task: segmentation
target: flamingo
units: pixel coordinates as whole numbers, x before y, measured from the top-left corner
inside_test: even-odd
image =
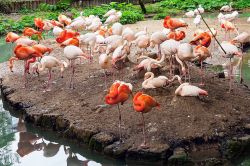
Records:
[[[35,26],[41,30],[43,30],[44,25],[44,21],[40,18],[34,18],[34,22]]]
[[[198,96],[208,96],[208,92],[198,87],[194,86],[189,83],[183,83],[176,89],[175,94],[175,95],[184,96],[182,97],[187,96],[191,97]]]
[[[177,31],[171,31],[167,36],[168,39],[172,39],[178,41],[183,40],[186,36],[185,32],[183,31],[175,30]]]
[[[152,48],[156,46],[157,46],[158,50],[158,54],[160,55],[161,54],[160,49],[160,44],[167,40],[168,38],[168,36],[167,36],[169,32],[170,31],[157,31],[153,33],[150,38],[150,47],[152,47]]]
[[[9,32],[9,34],[8,32],[5,39],[6,43],[12,42],[12,43],[16,41],[16,40],[20,38],[21,37],[17,34],[13,32]]]
[[[209,47],[210,44],[212,39],[210,34],[207,32],[203,32],[199,34],[194,37],[190,42],[190,44],[195,45],[201,45],[207,47]]]
[[[110,34],[111,35],[122,35],[123,27],[123,25],[121,23],[117,22],[116,23],[115,22],[109,30]]]
[[[104,24],[108,25],[119,21],[122,16],[122,12],[119,11],[114,14],[109,16],[108,17],[105,22]]]
[[[143,60],[133,69],[134,71],[139,70],[139,71],[143,69],[149,72],[150,72],[152,68],[158,68],[163,66],[159,65],[163,62],[164,62],[165,58],[165,54],[162,55],[160,60],[156,60],[152,58],[146,56],[142,56],[137,59],[145,59]]]
[[[194,12],[197,16],[198,15],[204,13],[205,10],[204,9],[200,4],[198,7],[198,8],[195,9]]]
[[[211,54],[207,47],[206,47],[199,45],[200,46],[196,46],[194,49],[194,55],[196,56],[200,63],[201,67],[200,66],[201,72],[201,81],[200,85],[204,85],[203,78],[204,78],[203,69],[203,61],[207,59],[207,58],[211,56]]]
[[[193,22],[195,24],[196,28],[200,25],[201,21],[201,15],[197,15],[194,19]]]
[[[78,47],[73,45],[69,45],[64,48],[64,56],[69,60],[72,71],[72,73],[70,79],[70,88],[74,89],[74,84],[73,79],[75,71],[75,65],[74,63],[75,59],[80,58],[86,59],[90,59],[91,57],[85,55],[82,50]]]
[[[112,66],[111,58],[112,60],[112,58],[105,53],[104,53],[100,55],[99,58],[99,63],[100,67],[104,70],[104,74],[105,78],[104,77],[105,81],[105,86],[107,89],[107,79],[106,70],[111,68]]]
[[[247,22],[250,23],[250,17],[248,17]]]
[[[230,59],[230,63],[229,76],[229,92],[231,92],[232,88],[232,59],[234,56],[238,56],[240,59],[242,56],[242,52],[240,52],[238,48],[230,42],[224,41],[221,44],[221,45],[224,50],[226,54],[224,55],[223,56],[223,57],[228,58]],[[223,53],[224,53],[220,47],[219,46],[219,51]],[[242,77],[241,75],[240,73],[240,77]],[[242,78],[241,79],[242,81]]]
[[[66,40],[62,43],[61,42],[61,47],[68,46],[69,45],[73,45],[79,47],[80,43],[79,39],[75,37],[71,38],[70,38]]]
[[[246,32],[242,32],[242,33],[235,37],[231,42],[231,43],[235,44],[239,43],[242,47],[243,50],[243,45],[249,42],[250,42],[250,35]]]
[[[66,62],[62,61],[60,61],[56,58],[52,56],[46,56],[42,57],[42,58],[40,62],[38,62],[34,63],[32,67],[33,71],[36,71],[38,68],[38,72],[39,70],[40,72],[45,70],[45,68],[47,68],[49,72],[47,88],[46,91],[51,91],[51,79],[52,81],[51,76],[52,68],[57,67],[59,66],[61,71],[61,77],[63,77],[63,73],[64,69],[69,65]]]
[[[184,22],[180,20],[174,19],[169,16],[166,16],[164,20],[164,23],[163,24],[165,28],[171,29],[171,31],[172,31],[178,28],[183,27],[187,27],[188,25]]]
[[[132,42],[135,38],[135,34],[133,30],[131,28],[127,27],[123,30],[122,35],[123,39],[128,40],[126,41]]]
[[[226,39],[226,35],[228,31],[229,33],[229,39],[230,37],[230,31],[236,31],[238,34],[238,32],[235,26],[232,22],[225,20],[221,20],[221,28],[225,29],[225,41]]]
[[[57,26],[54,26],[53,29],[53,33],[55,37],[56,35],[56,37],[60,35],[60,34],[63,30],[63,29]]]
[[[105,12],[105,15],[102,17],[109,17],[110,15],[114,15],[117,11],[114,9],[109,10],[106,14]]]
[[[195,14],[194,11],[191,10],[191,11],[186,12],[185,15],[186,17],[190,18],[194,17]]]
[[[123,40],[122,36],[117,35],[113,35],[111,36],[110,36],[106,38],[105,38],[104,42],[107,46],[106,52],[108,55],[112,52],[118,47],[122,45],[123,45]]]
[[[32,46],[34,49],[42,54],[45,54],[47,52],[50,54],[53,49],[45,46],[41,44],[37,44]]]
[[[16,43],[16,45],[31,46],[36,44],[38,43],[34,40],[29,39],[28,37],[22,36],[21,37],[17,39],[14,43]]]
[[[114,51],[112,57],[112,63],[115,67],[116,66],[116,62],[122,60],[124,60],[128,55],[129,53],[130,55],[130,45],[128,45],[128,42],[126,42],[121,46],[117,47]]]
[[[85,21],[84,19],[79,19],[72,22],[72,23],[67,26],[66,27],[66,28],[78,31],[85,29],[86,26]]]
[[[61,31],[59,35],[56,39],[56,41],[59,43],[61,43],[68,39],[73,37],[77,37],[79,34],[80,33],[70,30],[63,30],[62,33]]]
[[[133,87],[132,84],[117,80],[117,81],[114,82],[110,88],[110,89],[107,95],[105,96],[105,100],[106,104],[113,105],[117,104],[118,109],[119,113],[119,130],[120,142],[122,137],[121,128],[121,113],[120,109],[119,104],[123,105],[128,99],[130,95],[131,93],[132,95],[132,91]]]
[[[190,74],[188,65],[185,63],[188,62],[193,61],[196,57],[193,53],[193,49],[191,45],[188,43],[183,43],[179,45],[177,50],[177,54],[175,56],[176,60],[181,66],[181,70],[182,72],[185,76],[185,82],[186,80],[186,74],[188,73],[189,77],[189,81],[190,79]],[[188,72],[187,71],[188,69]]]
[[[134,42],[137,47],[141,50],[141,55],[143,56],[145,51],[150,45],[150,37],[146,35],[140,35]]]
[[[145,148],[147,147],[146,140],[145,132],[145,128],[144,113],[147,113],[151,111],[153,109],[151,108],[158,107],[159,109],[160,105],[153,97],[152,97],[146,94],[144,94],[141,92],[137,92],[133,99],[133,106],[136,112],[140,112],[142,117],[143,129],[143,142],[140,146],[143,148]]]
[[[175,75],[172,79],[172,80],[169,79],[165,76],[159,76],[155,78],[154,75],[155,74],[151,72],[147,72],[146,74],[145,72],[144,78],[144,82],[143,80],[142,87],[145,89],[153,89],[162,87],[166,86],[169,82],[173,82],[177,78],[180,83],[182,82],[180,77],[177,75]]]
[[[180,42],[172,39],[168,40],[167,40],[160,45],[161,53],[163,55],[166,57],[169,57],[170,65],[170,75],[172,75],[172,56],[176,54],[179,46],[180,44]]]
[[[231,12],[233,10],[232,6],[232,2],[230,2],[229,5],[225,5],[221,7],[220,11],[227,12]]]
[[[92,58],[93,56],[93,52],[96,42],[96,38],[97,40],[96,36],[97,36],[96,34],[91,32],[92,33],[87,33],[83,35],[80,35],[80,42],[87,45],[87,50],[90,46],[90,54]]]
[[[72,21],[71,19],[66,16],[62,14],[61,13],[58,17],[58,21],[63,24],[69,25]]]
[[[11,72],[13,72],[13,65],[15,60],[24,60],[25,64],[24,62],[24,86],[26,87],[27,82],[26,73],[27,73],[29,68],[29,64],[31,61],[28,63],[26,62],[29,60],[35,61],[37,57],[42,57],[42,54],[40,52],[29,46],[26,46],[18,45],[14,48],[14,52],[15,56],[10,58],[9,61],[9,67]]]
[[[39,40],[43,39],[42,38],[41,34],[43,33],[35,30],[35,29],[28,27],[23,30],[23,35],[26,36],[32,37],[33,35],[37,35]]]

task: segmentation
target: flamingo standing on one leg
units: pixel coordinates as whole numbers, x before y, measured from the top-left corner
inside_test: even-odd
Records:
[[[151,111],[153,107],[159,107],[160,105],[160,104],[156,102],[156,100],[152,97],[146,94],[141,93],[143,92],[140,92],[136,93],[136,94],[133,99],[133,104],[135,111],[140,112],[142,116],[143,128],[143,144],[142,142],[141,147],[143,147],[143,148],[147,147],[146,143],[145,128],[144,113],[146,113]]]
[[[122,135],[121,132],[121,113],[119,105],[120,102],[122,106],[126,100],[128,100],[130,94],[132,94],[132,84],[123,82],[118,80],[114,82],[111,87],[108,94],[105,97],[105,102],[110,105],[118,104],[117,105],[119,113],[119,130],[120,142],[121,140]]]

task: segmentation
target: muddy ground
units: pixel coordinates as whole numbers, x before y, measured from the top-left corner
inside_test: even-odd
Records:
[[[106,146],[118,139],[118,113],[117,106],[105,107],[102,111],[96,107],[104,104],[104,97],[107,93],[105,89],[103,72],[98,65],[97,54],[93,64],[86,61],[82,64],[77,65],[75,76],[75,89],[69,89],[70,68],[64,72],[64,78],[60,78],[59,71],[55,69],[53,73],[54,82],[52,91],[48,92],[43,92],[47,78],[46,72],[40,74],[40,77],[30,74],[27,88],[23,88],[22,69],[23,69],[22,62],[16,63],[14,67],[14,73],[7,72],[3,75],[2,85],[2,89],[6,96],[7,100],[24,108],[27,120],[34,123],[39,126],[50,128],[60,131],[73,138],[77,138],[82,142],[89,143],[90,146],[98,151],[104,150],[106,154],[114,155],[116,145]],[[117,73],[115,79],[121,80],[132,83],[134,88],[132,92],[142,91],[154,97],[161,105],[159,110],[155,109],[145,115],[147,138],[150,148],[145,150],[158,155],[157,158],[167,158],[169,154],[169,149],[188,144],[193,144],[217,142],[221,139],[244,135],[244,130],[250,123],[250,91],[242,85],[235,83],[233,93],[227,93],[229,87],[226,79],[217,77],[214,73],[206,73],[206,84],[203,88],[209,92],[208,97],[178,97],[174,95],[174,91],[179,85],[176,83],[169,87],[152,90],[142,90],[141,85],[143,78],[132,70],[134,64],[127,64],[127,67]],[[137,154],[146,155],[139,147],[142,141],[142,131],[141,116],[132,109],[132,97],[121,107],[122,113],[122,131],[124,144],[120,147],[121,155],[133,158]],[[131,27],[137,31],[142,30],[144,26],[148,26],[150,34],[151,32],[162,29],[162,21],[143,21],[133,25],[125,25]],[[55,49],[51,54],[52,55],[63,59],[63,51],[52,38],[41,42]],[[241,18],[237,23],[240,31],[249,31],[249,24],[247,24],[245,18]],[[192,73],[191,82],[198,85],[199,81],[199,76],[197,67],[193,67],[191,73]],[[194,30],[195,26],[191,26],[184,31],[188,32],[186,41],[190,40],[191,35]],[[214,53],[212,61],[223,63],[227,60],[221,58],[215,59],[221,55]],[[108,87],[113,83],[112,76],[108,76]],[[102,142],[101,147],[97,146],[93,140]],[[167,71],[163,68],[160,75],[167,75]],[[225,35],[221,32],[219,32],[219,41]],[[189,24],[192,19],[186,19]],[[210,19],[209,24],[214,23]],[[220,149],[216,144],[216,150]]]

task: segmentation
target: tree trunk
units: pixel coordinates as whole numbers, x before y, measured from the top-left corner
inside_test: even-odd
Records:
[[[143,13],[146,14],[147,11],[146,10],[145,6],[143,2],[143,0],[138,0],[140,6]]]

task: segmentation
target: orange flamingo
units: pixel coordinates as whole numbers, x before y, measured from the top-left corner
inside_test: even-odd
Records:
[[[32,28],[28,27],[23,30],[23,35],[25,36],[29,36],[30,37],[34,35],[37,35],[39,40],[43,39],[42,38],[41,34],[43,33],[41,32],[40,32]]]
[[[71,30],[63,30],[56,39],[56,40],[58,43],[62,43],[68,39],[71,38],[75,37],[79,35],[79,33]]]
[[[121,113],[119,105],[120,102],[122,106],[124,102],[128,100],[129,96],[132,92],[132,84],[123,82],[118,80],[114,82],[111,87],[108,94],[105,97],[105,102],[110,105],[115,105],[116,103],[118,108],[119,114],[119,129],[120,141],[122,136],[121,131]]]
[[[163,24],[165,28],[171,29],[171,31],[172,31],[181,27],[185,27],[189,26],[185,23],[179,20],[171,18],[170,16],[166,16],[164,20],[164,23]]]
[[[69,45],[73,45],[79,47],[80,43],[78,38],[74,37],[72,38],[70,38],[66,40],[62,43],[61,42],[61,47],[64,47]]]
[[[205,47],[209,47],[212,39],[210,33],[206,32],[202,32],[204,33],[201,33],[198,35],[194,37],[192,41],[190,41],[190,44],[195,45],[200,45]]]
[[[194,50],[194,54],[197,58],[198,56],[198,59],[200,63],[201,67],[200,65],[201,77],[201,81],[200,85],[204,85],[204,80],[203,82],[204,77],[203,66],[203,61],[207,59],[207,58],[211,56],[211,54],[207,47],[206,47],[199,45],[195,47]]]
[[[16,41],[16,40],[20,38],[21,37],[17,34],[12,32],[9,32],[6,36],[5,40],[6,42],[7,43],[12,42],[12,43]]]
[[[41,44],[37,44],[31,47],[35,48],[34,49],[42,54],[45,54],[47,52],[50,54],[53,49],[45,46]]]
[[[133,99],[133,104],[135,111],[140,112],[142,116],[143,128],[143,144],[142,142],[141,147],[146,147],[146,143],[145,128],[144,113],[150,112],[151,111],[153,107],[160,107],[160,104],[152,97],[146,94],[141,93],[143,92],[140,92],[136,93],[136,94]]]
[[[42,19],[40,18],[34,18],[34,22],[35,26],[41,30],[42,31],[45,24],[44,23]]]
[[[167,35],[168,39],[173,39],[174,40],[179,41],[184,39],[186,35],[184,31],[172,31]]]
[[[38,57],[42,57],[42,54],[38,51],[33,48],[34,47],[18,45],[14,48],[14,52],[15,56],[10,58],[9,61],[9,67],[12,73],[13,71],[13,65],[15,60],[24,60],[24,74],[25,88],[26,86],[27,81],[26,76],[27,71],[28,73],[29,65],[30,63],[35,62],[36,58]],[[28,61],[30,62],[27,62]]]
[[[230,37],[230,31],[235,31],[239,34],[235,26],[232,22],[226,20],[222,20],[221,23],[221,28],[225,30],[225,39],[226,41],[226,37],[227,31],[229,34],[229,39]]]

